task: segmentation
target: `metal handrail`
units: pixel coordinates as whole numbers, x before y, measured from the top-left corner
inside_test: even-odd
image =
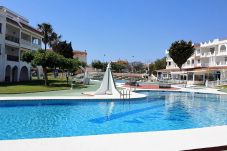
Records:
[[[131,97],[131,91],[126,89],[124,89],[120,91],[120,99],[130,99]]]

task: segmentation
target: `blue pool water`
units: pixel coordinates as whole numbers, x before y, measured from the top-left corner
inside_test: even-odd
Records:
[[[143,91],[145,92],[140,92],[148,95],[147,99],[130,101],[107,101],[91,101],[87,102],[81,101],[51,100],[41,101],[15,101],[8,103],[5,101],[0,101],[0,139],[42,138],[70,136],[93,135],[102,134],[121,133],[136,132],[153,131],[170,130],[194,128],[222,125],[227,125],[227,97],[222,95],[174,92],[155,92]]]

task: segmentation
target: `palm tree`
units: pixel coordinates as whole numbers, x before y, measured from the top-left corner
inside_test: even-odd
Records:
[[[52,25],[51,25],[47,23],[41,23],[43,24],[38,24],[38,29],[42,32],[43,36],[42,41],[44,43],[44,47],[45,53],[44,51],[44,56],[46,55],[47,45],[52,48],[52,46],[60,41],[61,35],[58,35],[58,34],[54,32]],[[45,85],[49,85],[48,84],[47,81],[48,83],[47,69],[48,68],[44,67],[43,68],[44,75]]]
[[[47,46],[48,44],[50,48],[51,47],[59,41],[60,41],[61,35],[58,35],[58,34],[54,32],[52,25],[51,25],[47,23],[41,23],[43,24],[38,24],[38,29],[42,32],[43,36],[42,41],[44,44],[44,49],[46,52]]]

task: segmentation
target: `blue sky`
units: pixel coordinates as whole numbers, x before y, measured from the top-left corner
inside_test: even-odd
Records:
[[[226,12],[227,0],[0,0],[0,5],[3,5],[29,19],[31,25],[35,26],[39,23],[48,22],[52,24],[56,32],[61,34],[64,40],[71,41],[74,49],[83,50],[88,50],[88,61],[90,62],[95,59],[106,61],[120,59],[126,59],[132,61],[136,60],[146,62],[165,56],[165,49],[167,49],[173,41],[182,39],[197,42],[211,40],[215,38],[227,38],[227,14]],[[104,53],[107,56],[104,58]]]

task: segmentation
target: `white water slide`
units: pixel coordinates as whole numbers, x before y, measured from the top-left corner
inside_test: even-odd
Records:
[[[120,95],[119,91],[116,88],[114,80],[112,75],[111,68],[111,64],[110,62],[107,66],[103,79],[103,80],[100,87],[95,93],[95,95]]]

